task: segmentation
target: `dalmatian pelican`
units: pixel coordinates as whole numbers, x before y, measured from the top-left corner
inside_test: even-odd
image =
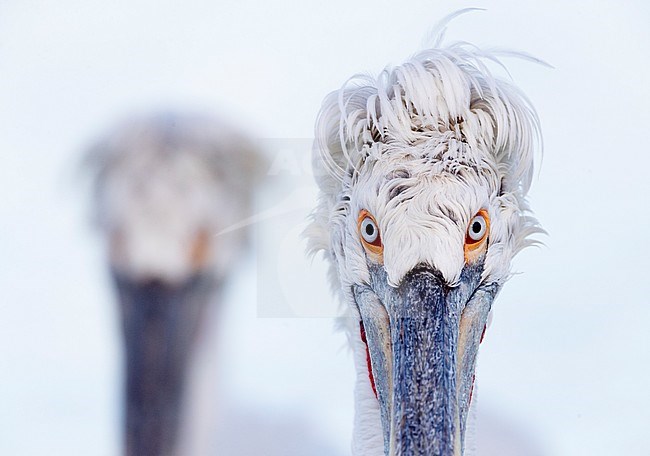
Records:
[[[88,160],[94,172],[94,210],[98,226],[107,239],[112,280],[119,299],[126,361],[125,404],[125,454],[135,456],[176,454],[184,387],[193,346],[208,302],[218,299],[221,287],[245,246],[246,230],[235,230],[220,236],[214,235],[249,215],[255,180],[261,171],[261,157],[250,141],[221,122],[208,116],[184,114],[161,114],[133,119],[112,130],[89,151]]]
[[[344,318],[356,363],[355,412],[352,448],[354,455],[457,456],[464,452],[468,412],[471,403],[477,354],[494,298],[509,277],[512,257],[534,241],[530,237],[541,230],[525,199],[532,180],[534,157],[542,146],[538,117],[527,97],[508,80],[497,76],[501,55],[462,42],[442,45],[439,38],[432,49],[424,50],[397,67],[388,67],[376,77],[356,76],[325,98],[316,122],[313,161],[320,198],[307,233],[311,254],[322,251],[330,264],[330,280],[349,317]]]

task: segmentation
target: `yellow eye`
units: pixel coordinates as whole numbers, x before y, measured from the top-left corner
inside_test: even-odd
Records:
[[[368,252],[376,256],[375,260],[380,260],[383,253],[383,246],[378,225],[373,216],[367,210],[361,210],[358,219],[358,228],[361,240],[364,247]]]
[[[470,220],[466,233],[464,251],[465,249],[465,260],[468,262],[475,260],[482,251],[489,233],[490,227],[490,223],[489,216],[486,210],[482,209]]]

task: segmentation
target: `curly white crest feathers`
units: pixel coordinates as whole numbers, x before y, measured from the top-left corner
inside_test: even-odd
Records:
[[[400,150],[420,154],[435,154],[431,158],[440,161],[438,168],[460,163],[482,164],[494,171],[492,178],[498,181],[497,194],[508,196],[508,204],[518,215],[516,230],[502,234],[510,239],[507,263],[513,254],[530,244],[527,236],[540,230],[535,219],[529,215],[525,197],[531,184],[535,152],[542,149],[538,117],[532,105],[523,93],[511,83],[494,75],[488,66],[492,63],[503,66],[498,57],[507,53],[487,52],[467,43],[458,42],[446,47],[422,51],[400,66],[387,68],[376,77],[356,76],[347,81],[340,89],[329,94],[324,101],[316,125],[314,148],[314,162],[316,178],[321,191],[321,202],[315,213],[309,236],[312,251],[331,249],[329,223],[349,177],[365,165]],[[461,147],[450,147],[450,141],[456,141]]]

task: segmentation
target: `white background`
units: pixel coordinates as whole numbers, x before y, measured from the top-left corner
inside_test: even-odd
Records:
[[[437,20],[460,7],[479,6],[489,10],[460,17],[449,26],[448,38],[527,51],[553,64],[554,69],[508,60],[515,82],[528,94],[540,113],[545,139],[545,156],[531,193],[531,205],[549,234],[543,248],[524,251],[514,266],[524,273],[513,278],[496,301],[495,319],[482,346],[478,375],[479,403],[506,422],[514,423],[547,455],[645,455],[650,451],[650,393],[649,225],[648,130],[650,123],[650,7],[646,1],[469,1],[443,2],[331,1],[327,2],[246,0],[224,4],[211,1],[125,1],[103,2],[62,0],[56,2],[8,1],[0,2],[0,432],[0,453],[9,455],[72,454],[112,455],[120,453],[120,350],[118,328],[100,242],[87,225],[87,190],[78,164],[85,146],[114,121],[129,113],[159,109],[208,109],[230,118],[254,137],[309,138],[322,97],[356,72],[378,73],[387,63],[397,64],[419,49],[422,39]],[[352,364],[343,335],[333,330],[334,305],[329,298],[322,263],[310,268],[297,234],[315,193],[305,169],[289,181],[303,189],[289,221],[296,227],[277,242],[283,253],[276,266],[290,306],[299,301],[313,302],[319,317],[259,318],[260,295],[255,291],[256,275],[269,265],[260,245],[242,263],[224,301],[219,347],[223,353],[218,369],[233,403],[257,413],[294,419],[343,454],[347,453],[352,415]],[[260,243],[273,236],[262,227],[257,232]],[[292,439],[290,431],[277,438]]]

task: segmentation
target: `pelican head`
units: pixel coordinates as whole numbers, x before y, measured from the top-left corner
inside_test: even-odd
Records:
[[[216,295],[236,260],[244,251],[246,239],[245,230],[236,230],[220,236],[215,235],[249,216],[254,184],[262,169],[262,160],[251,141],[209,116],[182,114],[158,114],[129,120],[107,133],[89,152],[88,160],[95,173],[95,214],[100,229],[107,239],[111,273],[120,304],[126,359],[126,455],[174,455],[187,367],[206,306]]]
[[[354,453],[361,455],[463,455],[466,423],[471,400],[477,353],[495,295],[510,276],[510,261],[517,252],[532,242],[528,236],[540,230],[524,199],[531,182],[534,152],[540,140],[536,112],[517,88],[491,74],[483,60],[495,61],[497,57],[465,44],[457,45],[424,51],[400,66],[385,69],[378,78],[356,77],[325,99],[317,122],[314,161],[321,197],[308,232],[313,252],[322,250],[331,263],[331,276],[350,317],[349,334],[354,349],[357,372]]]

